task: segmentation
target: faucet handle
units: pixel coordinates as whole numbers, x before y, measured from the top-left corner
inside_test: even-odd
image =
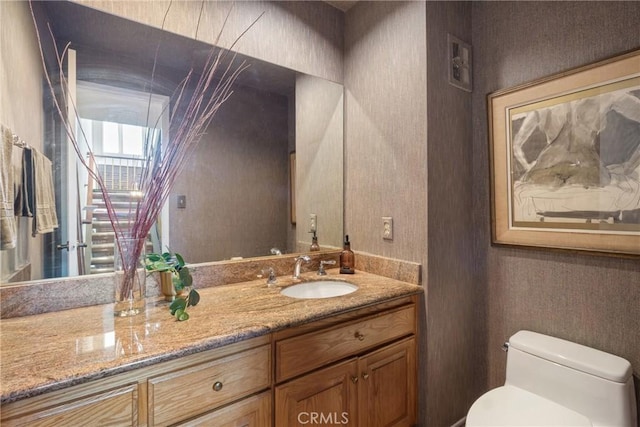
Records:
[[[261,270],[261,271],[263,275],[268,274],[267,282],[267,286],[270,286],[276,284],[277,280],[275,272],[273,268],[272,267],[268,267]]]
[[[324,268],[324,265],[332,265],[336,264],[336,261],[334,260],[321,260],[320,263],[319,269],[317,274],[322,276],[327,275],[327,274]]]

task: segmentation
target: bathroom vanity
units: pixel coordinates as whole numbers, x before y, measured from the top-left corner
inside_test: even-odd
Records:
[[[160,299],[150,299],[145,314],[131,318],[114,318],[109,304],[3,320],[1,372],[2,396],[2,425],[136,425],[217,425],[279,426],[308,424],[313,418],[354,426],[371,426],[370,416],[383,425],[412,425],[416,419],[416,321],[422,287],[359,271],[347,280],[358,286],[358,291],[340,297],[309,300],[286,297],[280,294],[281,287],[267,287],[264,279],[201,289],[202,302],[191,310],[191,320],[176,323]],[[330,277],[343,281],[343,277],[330,270]],[[280,278],[280,286],[286,286],[289,278]]]

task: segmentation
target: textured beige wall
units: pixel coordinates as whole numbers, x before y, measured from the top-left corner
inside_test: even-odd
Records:
[[[427,222],[426,71],[425,3],[421,2],[360,2],[346,13],[345,47],[345,233],[351,235],[352,249],[426,264],[427,240]],[[393,216],[394,241],[382,240],[383,227],[382,217]]]
[[[269,255],[270,248],[274,246],[286,251],[288,219],[288,98],[251,89],[238,87],[215,116],[210,127],[172,189],[169,200],[171,224],[170,243],[172,250],[181,253],[189,263],[227,259],[239,256],[248,257]],[[177,209],[177,195],[187,195],[187,209]]]
[[[467,42],[471,42],[471,5],[467,2],[426,2],[427,40],[428,206],[428,270],[424,273],[427,277],[427,340],[426,373],[423,379],[426,383],[426,426],[449,426],[462,418],[484,383],[483,377],[477,375],[477,365],[484,363],[476,349],[483,344],[482,300],[474,276],[473,229],[473,170],[472,157],[471,94],[448,84],[447,32]]]
[[[482,363],[477,366],[477,376],[489,376],[485,389],[500,385],[504,380],[505,357],[499,346],[519,329],[528,329],[560,337],[616,354],[629,360],[632,364],[637,390],[640,385],[640,261],[538,250],[514,249],[490,246],[489,179],[486,115],[486,94],[599,60],[640,46],[640,2],[548,2],[544,3],[518,2],[474,2],[472,15],[475,70],[475,87],[473,96],[474,168],[474,212],[478,262],[483,268],[476,284],[484,292],[487,321],[486,374]]]
[[[233,2],[233,10],[217,45],[228,48],[264,11],[262,18],[243,36],[234,49],[241,53],[305,73],[341,83],[343,79],[342,62],[344,18],[342,12],[323,2],[290,1],[285,2],[249,1],[232,2],[206,0],[197,39],[213,43],[216,39]],[[160,28],[166,12],[165,30],[189,37],[194,37],[202,2],[185,0],[170,1],[158,0],[151,1],[129,0],[75,0],[79,3],[113,14]]]
[[[0,5],[0,50],[1,54],[0,69],[0,123],[8,127],[31,146],[43,150],[42,76],[42,68],[28,3],[24,2],[2,1]],[[42,278],[42,235],[32,239],[29,231],[27,235],[31,265],[32,279]],[[10,264],[6,258],[13,257],[13,250],[0,252],[3,270]],[[19,168],[22,150],[15,146],[13,157],[14,167]],[[30,220],[20,220],[20,226],[31,228]]]
[[[424,2],[359,2],[346,13],[345,46],[345,233],[350,235],[352,249],[388,257],[414,261],[422,264],[422,280],[424,285],[428,268],[427,231],[427,61],[426,6]],[[453,396],[443,395],[438,398],[439,390],[428,390],[427,373],[428,352],[438,350],[432,344],[422,318],[420,326],[419,357],[419,401],[420,425],[426,425],[427,399],[435,399],[436,404],[442,404]],[[394,241],[383,241],[383,216],[393,216]],[[466,386],[460,383],[458,391]],[[430,297],[427,289],[426,301]]]
[[[324,247],[331,246],[335,248],[342,248],[343,216],[343,126],[344,117],[343,86],[309,75],[299,75],[296,79],[296,187],[297,243],[304,242],[302,246],[308,249],[312,240],[310,231],[310,213],[317,215],[317,234],[320,245]]]

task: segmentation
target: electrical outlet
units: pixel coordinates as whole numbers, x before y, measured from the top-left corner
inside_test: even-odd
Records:
[[[317,215],[315,214],[310,214],[310,232],[317,232]]]
[[[392,217],[382,217],[383,223],[383,232],[382,236],[384,240],[393,240],[393,221]]]
[[[177,208],[182,209],[186,208],[186,195],[178,195],[177,198]]]

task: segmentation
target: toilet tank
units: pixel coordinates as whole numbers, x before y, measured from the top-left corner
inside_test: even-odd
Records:
[[[558,403],[588,417],[594,426],[636,426],[636,406],[631,364],[626,360],[611,354],[571,342],[529,331],[521,331],[510,337],[507,361],[506,380],[505,384],[516,386]]]

